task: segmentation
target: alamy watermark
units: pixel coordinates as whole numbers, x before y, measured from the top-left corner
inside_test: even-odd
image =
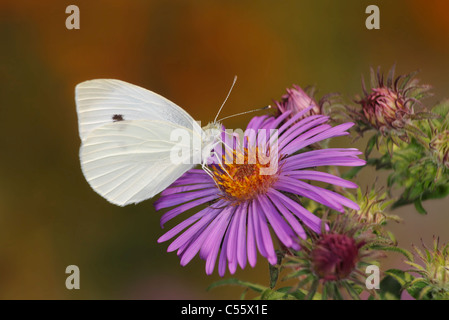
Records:
[[[174,165],[183,164],[187,164],[218,165],[222,166],[240,164],[259,164],[259,174],[264,175],[272,175],[277,172],[279,159],[278,150],[278,129],[248,129],[244,131],[240,129],[233,130],[229,129],[222,130],[215,126],[205,126],[200,133],[197,126],[191,130],[180,128],[175,129],[171,131],[170,140],[173,144],[170,154],[170,160]]]
[[[69,265],[68,267],[67,265],[65,272],[66,274],[70,274],[66,279],[65,284],[67,289],[71,290],[74,289],[80,289],[80,271],[78,266],[74,265]]]
[[[365,25],[368,30],[376,29],[380,29],[380,10],[378,6],[374,5],[370,5],[366,8],[365,13],[367,14],[371,14],[366,18]]]
[[[80,11],[78,6],[74,5],[70,5],[66,7],[65,13],[70,14],[66,19],[65,24],[67,29],[71,30],[72,29],[80,29]]]
[[[376,5],[370,5],[365,8],[365,13],[370,15],[365,19],[365,25],[368,30],[380,29],[380,8]],[[65,13],[70,15],[66,19],[65,24],[67,29],[71,30],[76,29],[80,29],[80,11],[78,6],[74,5],[70,5],[66,7]]]
[[[378,266],[376,265],[370,265],[366,267],[365,273],[370,275],[366,277],[365,284],[365,285],[367,289],[379,289],[380,287],[380,271]]]

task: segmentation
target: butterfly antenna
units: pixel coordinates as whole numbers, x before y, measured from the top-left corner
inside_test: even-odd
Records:
[[[230,89],[227,95],[218,112],[217,113],[216,117],[215,117],[214,121],[215,123],[222,109],[228,98],[229,97],[232,90],[237,80],[237,76],[234,76],[234,79]]]
[[[270,105],[268,105],[262,108],[252,110],[239,113],[235,114],[222,118],[217,121],[221,122],[223,120],[233,117],[237,116],[254,112],[259,111],[260,111],[272,108],[272,106]]]

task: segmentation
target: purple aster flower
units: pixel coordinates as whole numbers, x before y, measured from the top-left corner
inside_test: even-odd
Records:
[[[347,188],[357,188],[356,184],[333,175],[313,170],[312,168],[331,165],[348,166],[362,166],[366,162],[358,158],[361,153],[357,149],[335,148],[302,152],[306,146],[328,138],[346,135],[353,123],[346,123],[333,127],[329,125],[327,116],[315,115],[302,119],[307,109],[286,120],[291,112],[286,112],[277,118],[262,116],[253,118],[244,133],[241,144],[238,135],[234,134],[231,143],[226,143],[225,134],[221,135],[225,141],[223,149],[215,154],[215,162],[209,165],[210,171],[194,169],[187,172],[161,194],[155,205],[156,210],[171,208],[161,217],[161,226],[173,218],[192,208],[202,205],[208,205],[174,227],[159,238],[157,242],[163,242],[175,238],[168,247],[169,252],[176,250],[183,266],[190,262],[196,254],[206,261],[206,274],[212,274],[218,259],[218,271],[220,276],[224,276],[227,266],[232,275],[236,270],[238,264],[243,270],[248,262],[251,266],[255,266],[258,252],[273,265],[277,263],[275,248],[270,229],[284,246],[298,250],[300,239],[306,239],[303,224],[318,234],[321,229],[321,219],[314,215],[293,199],[298,196],[308,198],[341,212],[347,207],[358,210],[357,204],[337,193],[308,183],[305,181],[319,181]],[[274,171],[269,174],[262,174],[273,162],[277,164]],[[261,155],[268,156],[271,162],[263,162]],[[229,154],[233,156],[232,161],[224,161]],[[258,154],[254,159],[250,158],[252,154]],[[270,134],[275,129],[276,135]]]

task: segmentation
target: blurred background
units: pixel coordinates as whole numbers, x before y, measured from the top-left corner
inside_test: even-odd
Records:
[[[151,200],[124,208],[110,204],[91,189],[81,173],[78,155],[80,143],[73,90],[77,83],[93,78],[115,78],[134,83],[163,95],[188,111],[194,118],[206,123],[213,119],[236,74],[238,81],[223,111],[223,116],[264,106],[279,98],[291,84],[314,85],[319,89],[318,96],[331,92],[341,92],[349,102],[360,91],[361,74],[368,75],[370,66],[381,66],[386,71],[396,62],[398,74],[419,70],[421,82],[433,85],[434,96],[426,101],[430,104],[449,96],[449,19],[449,2],[443,0],[347,1],[319,0],[261,1],[104,1],[69,1],[53,0],[27,1],[1,0],[0,5],[0,146],[0,299],[239,299],[241,288],[224,287],[206,291],[207,286],[219,279],[218,275],[206,276],[203,261],[197,257],[185,267],[181,267],[176,253],[166,253],[167,243],[159,244],[155,241],[176,222],[168,223],[165,231],[158,226],[161,214],[154,211]],[[429,214],[420,216],[411,205],[392,212],[405,219],[403,223],[388,226],[396,235],[401,246],[410,248],[411,243],[431,243],[433,235],[439,235],[444,242],[449,241],[449,199],[424,202]],[[260,258],[255,269],[238,270],[234,277],[263,284],[268,284],[268,263]],[[66,266],[76,264],[81,270],[81,289],[68,291],[65,286]],[[80,30],[69,30],[65,28],[66,6],[76,4],[80,10]],[[380,9],[380,30],[367,30],[365,8],[376,3]],[[251,115],[225,120],[225,126],[244,129]],[[400,266],[401,256],[392,255],[382,263],[381,269]],[[374,172],[368,171],[357,180],[362,186],[371,185],[375,179]]]

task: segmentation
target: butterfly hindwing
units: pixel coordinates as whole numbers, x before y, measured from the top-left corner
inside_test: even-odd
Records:
[[[123,120],[102,125],[92,130],[83,141],[80,151],[80,157],[83,172],[87,180],[94,190],[112,203],[122,206],[132,203],[137,203],[152,197],[162,191],[193,166],[192,162],[193,152],[201,151],[191,149],[192,139],[202,139],[199,135],[181,126],[170,122],[150,120],[137,120],[129,121]],[[180,163],[174,163],[171,158],[171,152],[175,146],[191,150],[190,154],[181,155],[186,159]],[[190,139],[183,141],[171,141],[172,130],[184,130],[190,135]]]

